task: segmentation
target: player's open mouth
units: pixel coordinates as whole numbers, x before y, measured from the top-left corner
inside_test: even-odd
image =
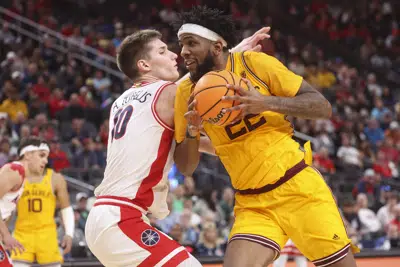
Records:
[[[195,61],[185,61],[185,65],[187,69],[189,67],[195,63]]]

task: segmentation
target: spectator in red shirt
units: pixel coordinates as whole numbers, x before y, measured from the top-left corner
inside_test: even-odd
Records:
[[[106,146],[107,146],[109,131],[109,121],[107,120],[105,120],[100,127],[99,136],[102,143]]]
[[[59,142],[57,140],[53,140],[51,144],[50,143],[51,149],[49,156],[49,160],[54,170],[58,172],[62,170],[63,169],[70,167],[70,163],[68,159],[67,154],[62,149],[61,151],[61,146]]]
[[[397,170],[395,165],[386,158],[385,154],[381,151],[380,150],[377,154],[377,159],[374,165],[373,164],[373,169],[374,169],[376,173],[378,173],[384,178],[388,179],[398,175]]]
[[[319,151],[319,152],[314,155],[314,165],[319,171],[323,173],[327,173],[334,174],[336,170],[335,169],[334,163],[329,157],[329,152],[327,148],[325,147],[321,147]]]
[[[394,147],[394,143],[392,138],[390,137],[386,137],[380,150],[380,152],[381,152],[385,155],[386,159],[395,163],[398,163],[399,161],[400,152]]]
[[[50,114],[51,118],[54,118],[57,113],[65,108],[69,105],[68,101],[64,99],[64,93],[61,89],[57,88],[53,91],[53,92],[51,96],[50,95],[49,104]]]
[[[38,82],[32,88],[33,92],[38,96],[41,101],[47,103],[49,99],[50,94],[50,90],[46,84],[44,76],[43,77],[42,75],[38,77]]]
[[[380,188],[379,184],[381,179],[380,178],[379,174],[376,174],[374,170],[370,169],[367,169],[364,173],[362,180],[358,182],[355,186],[352,191],[353,196],[355,197],[360,193],[364,193],[368,196],[373,199],[377,196],[379,195]]]

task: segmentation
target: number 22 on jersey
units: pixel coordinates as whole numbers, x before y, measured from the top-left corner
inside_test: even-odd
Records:
[[[130,105],[126,107],[118,110],[114,117],[113,122],[114,123],[113,128],[111,134],[112,142],[115,138],[116,141],[124,136],[126,131],[127,125],[132,115],[134,108]]]

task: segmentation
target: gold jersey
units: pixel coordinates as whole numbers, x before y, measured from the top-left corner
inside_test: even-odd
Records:
[[[247,116],[242,120],[234,124],[226,126],[218,126],[203,121],[204,130],[211,140],[216,152],[230,176],[234,188],[241,190],[258,188],[276,182],[288,170],[304,158],[304,153],[297,142],[292,139],[294,129],[284,114],[267,111],[260,114]],[[303,78],[290,71],[277,59],[263,53],[251,52],[231,53],[225,69],[235,73],[240,76],[248,79],[261,94],[269,96],[294,97],[300,88]],[[195,84],[188,78],[178,85],[175,103],[175,138],[178,144],[185,139],[187,123],[183,115],[187,112],[188,101]]]
[[[45,174],[40,182],[31,182],[27,179],[26,179],[23,193],[17,205],[17,218],[15,228],[18,231],[25,231],[40,230],[46,228],[56,228],[56,225],[54,217],[56,206],[56,197],[53,191],[52,184],[53,169],[46,169]]]

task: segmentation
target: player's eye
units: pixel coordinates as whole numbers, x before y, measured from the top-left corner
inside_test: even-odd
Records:
[[[195,42],[193,41],[189,41],[188,44],[191,48],[192,47],[195,45]]]

